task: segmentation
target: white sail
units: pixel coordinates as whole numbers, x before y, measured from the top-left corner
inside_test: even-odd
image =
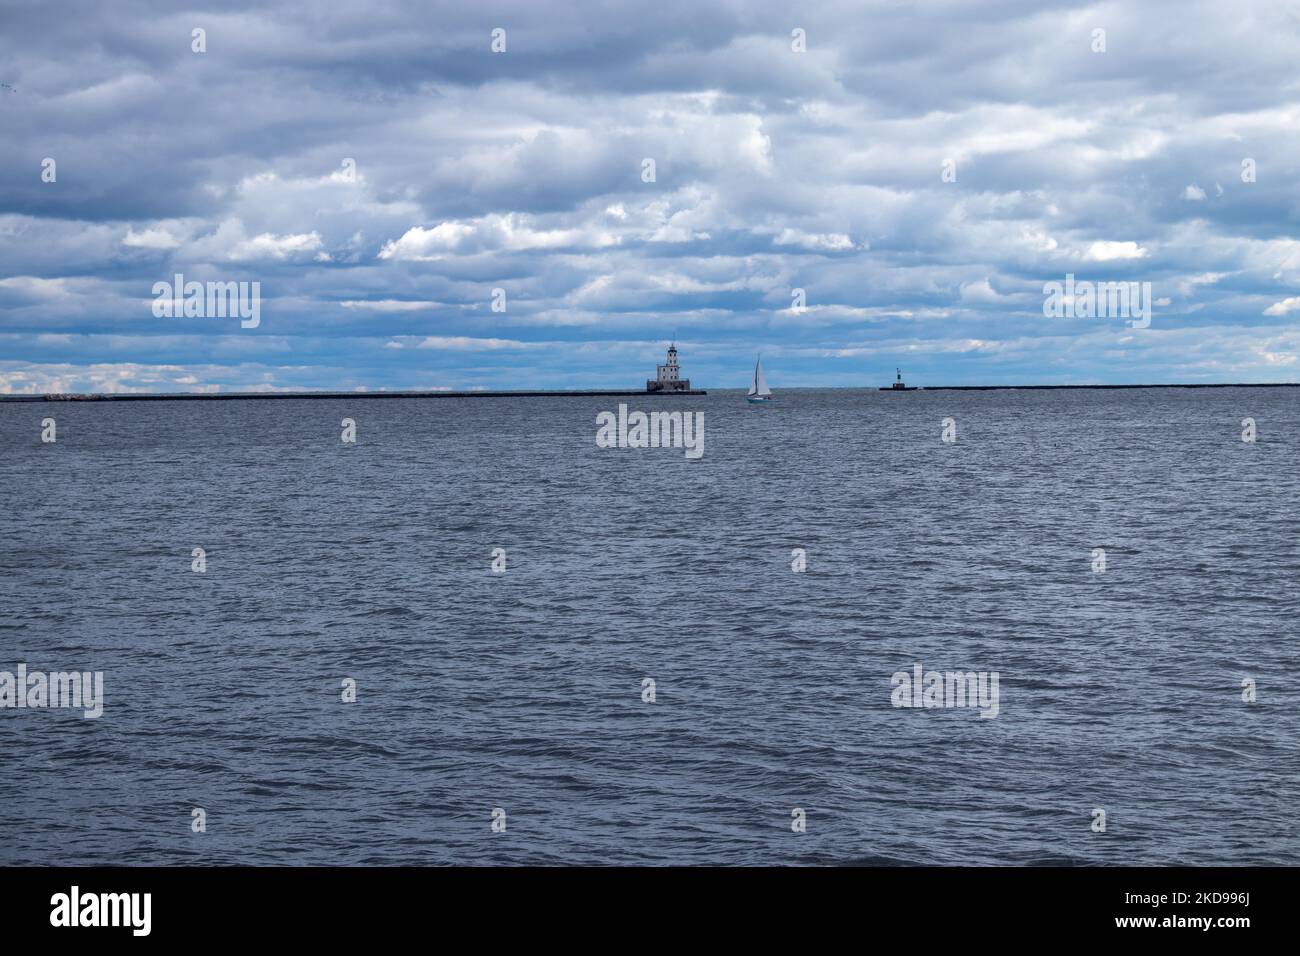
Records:
[[[748,394],[752,396],[766,397],[772,394],[766,383],[761,367],[761,358],[756,364],[754,375]]]

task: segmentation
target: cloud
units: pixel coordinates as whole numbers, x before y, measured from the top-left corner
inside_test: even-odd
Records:
[[[138,233],[132,228],[128,228],[127,234],[123,240],[123,244],[130,247],[149,249],[166,250],[174,249],[181,245],[182,240],[163,228],[147,228]]]
[[[8,292],[19,300],[31,302],[48,302],[72,295],[71,280],[63,278],[46,278],[33,276],[19,275],[0,279],[0,292]]]
[[[1204,190],[1193,184],[1186,187],[1182,195],[1184,200],[1195,201],[1200,201],[1206,199],[1206,194]]]
[[[1279,316],[1288,314],[1294,311],[1300,310],[1300,297],[1288,297],[1270,306],[1264,310],[1264,315],[1273,316]]]
[[[438,307],[439,303],[430,301],[382,299],[380,300],[343,300],[338,304],[346,309],[364,311],[387,312],[406,312],[425,311]]]
[[[280,236],[264,233],[236,244],[227,254],[227,258],[234,260],[248,260],[270,258],[282,260],[305,253],[317,252],[322,249],[321,236],[314,231],[308,234],[284,235]]]
[[[504,349],[525,349],[542,347],[540,343],[531,343],[522,341],[492,338],[476,338],[464,336],[428,336],[418,341],[414,347],[422,349],[431,349],[465,351],[495,350]]]
[[[546,229],[536,228],[531,217],[511,214],[505,216],[493,215],[470,221],[447,221],[430,228],[415,226],[407,230],[400,238],[385,243],[377,258],[405,261],[437,261],[449,255],[501,250],[518,251],[557,249],[568,247],[599,248],[617,244],[620,240],[610,232],[580,228],[564,229]]]
[[[267,231],[250,237],[242,220],[233,217],[222,221],[212,233],[197,238],[178,249],[178,257],[189,261],[234,262],[313,260],[324,250],[322,236],[317,232],[277,235]]]
[[[822,234],[813,234],[786,227],[773,241],[776,246],[798,246],[812,251],[845,252],[853,250],[856,246],[848,235],[840,233]]]
[[[1089,247],[1085,256],[1087,261],[1102,262],[1138,259],[1145,258],[1148,254],[1146,249],[1131,241],[1095,241]]]
[[[982,304],[991,304],[998,303],[1002,298],[991,286],[988,277],[978,281],[967,283],[961,286],[961,299],[966,302]]]

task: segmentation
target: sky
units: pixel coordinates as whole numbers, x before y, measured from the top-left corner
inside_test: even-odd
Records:
[[[1300,381],[1300,5],[1285,2],[1072,4],[1025,2],[742,3],[711,0],[599,3],[259,2],[187,9],[173,2],[0,2],[0,393],[642,387],[675,338],[685,375],[699,388],[745,387],[759,353],[772,388],[888,385],[899,365],[910,385]],[[258,325],[219,315],[157,315],[155,282],[259,282]],[[1046,283],[1149,282],[1150,322],[1044,311]]]

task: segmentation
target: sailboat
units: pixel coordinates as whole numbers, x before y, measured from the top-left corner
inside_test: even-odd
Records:
[[[768,403],[773,401],[772,391],[768,388],[761,366],[761,356],[756,363],[753,379],[746,400],[751,403]]]

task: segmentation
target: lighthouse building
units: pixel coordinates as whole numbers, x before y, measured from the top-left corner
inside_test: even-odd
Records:
[[[653,393],[660,392],[689,392],[691,388],[689,380],[681,378],[678,360],[678,354],[674,343],[668,347],[666,364],[657,365],[657,374],[655,379],[647,381],[647,392]]]

